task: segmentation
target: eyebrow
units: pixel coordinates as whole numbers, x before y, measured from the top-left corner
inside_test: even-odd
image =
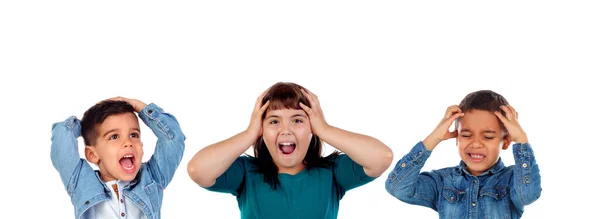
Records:
[[[308,116],[301,114],[295,114],[291,116],[291,118],[296,117],[302,117],[306,118]],[[276,117],[274,118],[281,118],[281,116],[277,115],[271,115],[266,118],[265,119]]]
[[[498,132],[491,130],[484,130],[483,133],[497,134],[496,133]],[[469,129],[461,129],[463,130],[459,130],[462,132],[473,132]]]
[[[112,129],[108,131],[103,134],[102,137],[106,137],[106,135],[107,135],[118,130],[119,129]],[[134,131],[141,132],[139,128],[133,128]]]

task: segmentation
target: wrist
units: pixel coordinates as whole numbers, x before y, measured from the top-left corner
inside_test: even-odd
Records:
[[[439,138],[436,138],[430,135],[423,140],[423,144],[424,144],[426,149],[430,151],[434,149],[441,141]]]

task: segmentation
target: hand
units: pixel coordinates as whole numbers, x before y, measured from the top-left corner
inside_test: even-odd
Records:
[[[266,110],[269,105],[270,101],[269,99],[265,104],[261,106],[262,101],[267,91],[266,89],[257,99],[251,116],[251,120],[249,125],[246,131],[257,138],[259,138],[262,134],[262,116]]]
[[[123,97],[117,96],[119,97],[110,98],[106,100],[119,101],[123,101],[128,103],[133,106],[134,110],[138,113],[139,113],[148,105],[143,102],[139,100],[135,99],[131,99]]]
[[[300,102],[300,107],[306,112],[308,116],[310,121],[311,127],[313,133],[318,136],[329,126],[325,120],[319,101],[317,96],[309,91],[302,88],[302,92],[308,101],[311,107],[309,107]]]
[[[506,128],[508,132],[507,137],[510,141],[513,141],[519,143],[527,143],[528,141],[526,134],[518,122],[518,114],[516,110],[510,105],[509,105],[499,107],[504,111],[506,116],[504,116],[498,111],[495,112],[495,115],[499,118]]]
[[[464,116],[464,114],[460,108],[456,104],[447,108],[446,112],[443,118],[438,125],[434,130],[423,142],[428,150],[433,150],[440,142],[451,138],[455,138],[458,134],[458,130],[454,130],[453,132],[449,132],[448,130],[452,123],[454,121],[458,118]]]

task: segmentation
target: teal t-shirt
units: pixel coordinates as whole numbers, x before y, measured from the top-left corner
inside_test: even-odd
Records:
[[[337,218],[339,202],[345,192],[374,180],[365,173],[363,167],[352,160],[345,153],[334,157],[334,164],[332,168],[319,168],[305,169],[297,174],[293,175],[281,173],[278,176],[280,184],[275,191],[263,179],[263,175],[255,171],[255,165],[250,162],[255,157],[242,156],[237,158],[227,171],[218,178],[213,186],[206,189],[212,191],[230,193],[237,197],[238,205],[242,218],[279,219],[283,218],[290,219],[332,219]]]

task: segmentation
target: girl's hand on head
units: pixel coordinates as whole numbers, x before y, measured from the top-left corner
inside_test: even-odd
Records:
[[[309,91],[302,88],[302,92],[308,101],[311,107],[307,106],[300,102],[300,107],[306,112],[309,118],[311,126],[312,131],[315,135],[319,136],[319,132],[320,133],[329,126],[325,120],[324,115],[320,106],[320,103],[317,96]]]
[[[263,99],[267,91],[266,89],[257,99],[252,113],[250,123],[246,131],[257,138],[259,138],[262,134],[262,117],[269,105],[270,101],[268,101],[263,105],[261,105]]]

